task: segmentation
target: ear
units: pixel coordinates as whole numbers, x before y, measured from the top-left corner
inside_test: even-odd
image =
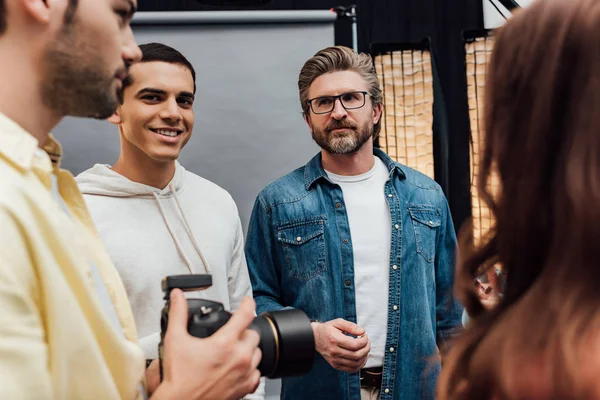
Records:
[[[19,0],[23,10],[28,17],[39,23],[48,24],[51,20],[53,9],[57,7],[54,0]]]
[[[377,124],[380,119],[382,115],[383,109],[383,105],[381,104],[379,104],[375,107],[373,107],[373,124]]]
[[[119,113],[119,110],[116,110],[114,114],[110,116],[107,120],[112,123],[116,125],[118,125],[122,123],[122,120]]]

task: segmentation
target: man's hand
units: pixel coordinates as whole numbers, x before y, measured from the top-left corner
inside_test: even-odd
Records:
[[[353,323],[340,318],[324,323],[313,322],[311,325],[315,337],[316,349],[333,368],[347,372],[357,372],[366,364],[370,348],[370,341],[366,334],[364,329]]]
[[[160,379],[159,360],[155,358],[150,364],[146,370],[145,374],[146,378],[148,394],[152,394],[160,384]]]
[[[483,306],[488,310],[492,309],[499,303],[500,299],[500,282],[494,267],[491,270],[487,272],[488,284],[483,283],[477,279],[475,280],[475,284],[477,291],[478,296]]]
[[[178,288],[171,292],[168,328],[164,339],[163,362],[163,380],[154,393],[151,399],[239,399],[247,394],[255,391],[259,383],[261,373],[256,369],[261,359],[261,353],[258,348],[259,338],[257,332],[247,329],[255,317],[255,305],[252,299],[245,297],[240,307],[226,324],[213,335],[204,339],[195,338],[187,332],[188,311],[187,302],[183,294]]]

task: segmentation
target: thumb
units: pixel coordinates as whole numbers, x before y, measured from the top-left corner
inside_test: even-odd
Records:
[[[170,294],[170,300],[168,318],[168,325],[166,335],[172,335],[175,333],[181,334],[182,333],[187,333],[188,313],[188,305],[185,297],[180,289],[173,289]]]
[[[365,330],[356,324],[352,322],[340,318],[335,320],[334,320],[332,325],[336,328],[349,334],[355,336],[362,336],[365,332]]]

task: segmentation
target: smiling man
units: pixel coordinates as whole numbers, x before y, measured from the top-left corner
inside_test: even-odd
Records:
[[[121,152],[117,162],[113,166],[98,164],[78,176],[77,180],[101,237],[123,280],[132,308],[138,331],[140,344],[147,360],[156,359],[160,333],[160,312],[164,304],[160,283],[166,275],[211,273],[214,285],[207,290],[189,294],[224,303],[226,310],[237,310],[244,295],[252,295],[244,253],[243,233],[237,208],[231,196],[223,189],[211,182],[185,170],[177,161],[179,154],[191,137],[194,125],[195,72],[193,66],[180,52],[164,44],[150,43],[140,46],[143,60],[130,68],[130,76],[125,80],[121,104],[109,120],[117,126],[120,134]]]

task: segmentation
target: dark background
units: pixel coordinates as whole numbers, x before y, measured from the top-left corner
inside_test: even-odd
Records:
[[[195,0],[140,0],[138,6],[140,11],[263,10],[292,10],[325,9],[356,4],[358,17],[358,42],[360,51],[370,52],[371,43],[392,43],[419,42],[425,38],[430,38],[436,73],[435,78],[436,103],[434,114],[434,135],[435,177],[446,193],[457,230],[471,214],[469,158],[469,122],[464,63],[464,48],[462,31],[467,30],[484,29],[482,0],[340,0],[336,1],[322,0],[273,0],[270,5],[254,7],[222,7],[201,5]],[[335,43],[341,45],[352,46],[351,25],[348,20],[337,20],[335,27]]]

